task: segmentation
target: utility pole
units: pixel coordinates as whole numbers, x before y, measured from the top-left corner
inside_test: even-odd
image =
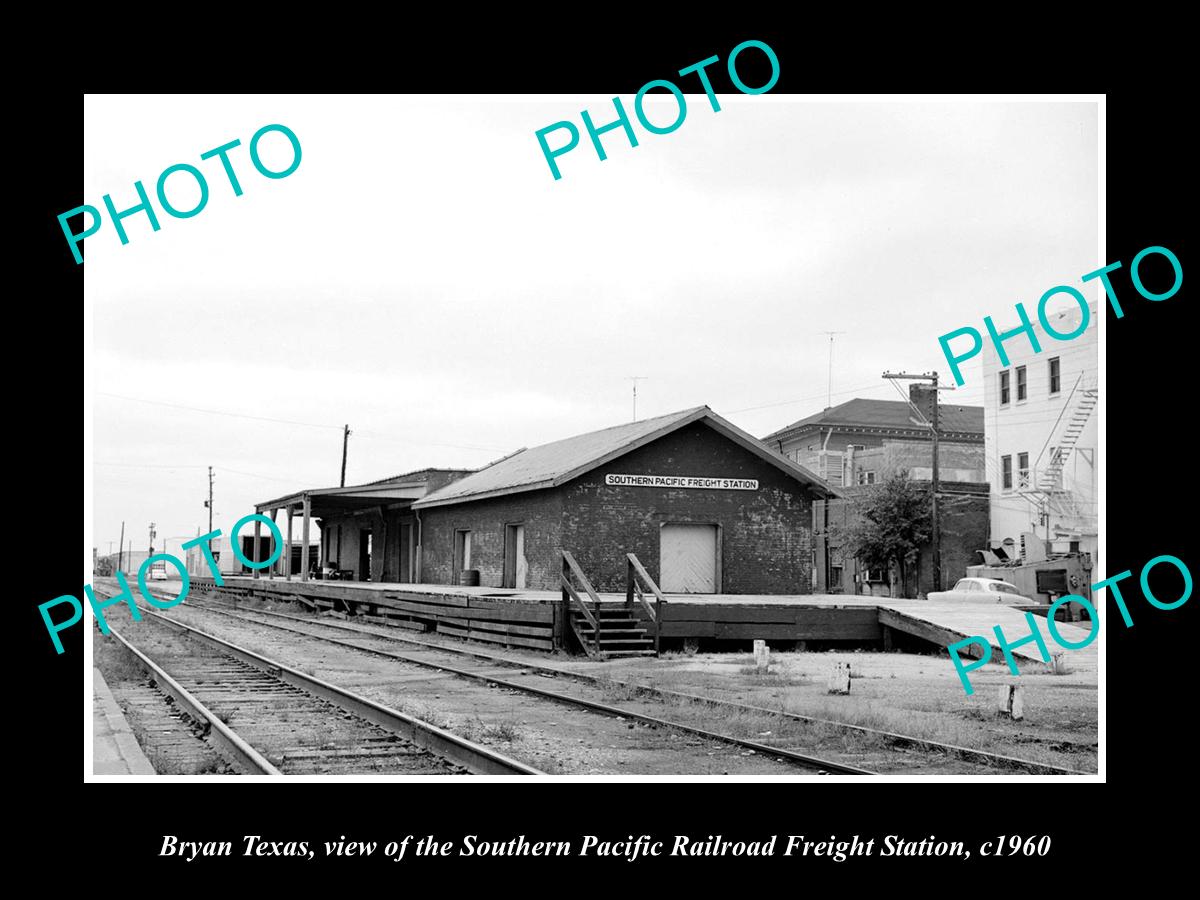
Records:
[[[829,335],[829,356],[827,386],[827,408],[831,408],[832,363],[834,336],[838,334],[843,334],[848,333],[843,331],[825,331],[820,333]]]
[[[124,530],[125,524],[123,520],[121,528],[120,540],[118,545],[119,549],[117,567],[118,572],[123,571],[124,539]]]
[[[633,421],[637,422],[637,385],[639,380],[648,380],[647,376],[629,376],[628,379],[632,381],[633,385],[632,391],[633,397]]]
[[[343,452],[341,470],[341,475],[340,486],[345,487],[345,477],[347,457],[348,442],[348,438],[351,433],[348,424],[344,425],[343,446]]]
[[[940,545],[939,484],[939,377],[937,371],[921,375],[910,375],[906,373],[883,373],[883,378],[894,380],[917,380],[930,382],[932,387],[932,410],[930,423],[932,443],[931,490],[932,495],[931,514],[932,585],[934,591],[942,590]],[[918,574],[918,592],[919,590],[919,572]]]
[[[212,533],[213,497],[213,467],[209,465],[208,472],[209,492],[208,499],[205,504],[208,510],[208,533]]]
[[[155,523],[151,522],[149,526],[149,555],[154,555],[154,540],[156,536]]]

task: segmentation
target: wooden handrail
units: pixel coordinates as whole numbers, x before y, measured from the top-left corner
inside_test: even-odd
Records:
[[[627,608],[631,608],[635,596],[641,603],[654,627],[654,644],[656,657],[660,650],[662,604],[667,602],[656,583],[649,575],[634,553],[627,553],[627,581],[626,602]],[[652,591],[656,598],[654,606],[649,605],[640,585],[645,584],[648,589]]]
[[[564,594],[564,600],[569,604],[568,597],[575,603],[593,629],[593,641],[596,653],[600,653],[600,599],[584,573],[572,554],[564,549],[561,553],[563,564],[560,580]],[[572,574],[578,579],[595,606],[595,616],[587,607],[571,583]]]
[[[571,571],[580,582],[592,601],[598,606],[600,602],[599,597],[579,565],[573,556],[569,551],[563,550],[562,555],[564,560],[569,566]]]
[[[634,553],[627,553],[628,564],[639,577],[644,584],[651,590],[656,597],[658,602],[663,603],[667,602],[657,585],[647,572]]]
[[[584,603],[565,575],[560,576],[563,589],[576,603],[590,625],[598,631],[598,621]]]

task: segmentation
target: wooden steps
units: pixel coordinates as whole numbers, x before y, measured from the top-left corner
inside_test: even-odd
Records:
[[[598,650],[598,657],[602,659],[636,656],[655,655],[653,639],[644,626],[631,610],[621,609],[601,609],[596,619],[599,629],[599,635],[596,641],[596,630],[579,609],[572,609],[571,616],[572,626],[585,650],[589,645]]]

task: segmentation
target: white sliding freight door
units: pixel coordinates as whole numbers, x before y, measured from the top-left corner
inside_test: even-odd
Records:
[[[718,552],[717,525],[669,524],[661,528],[661,589],[667,593],[717,593],[717,558]]]

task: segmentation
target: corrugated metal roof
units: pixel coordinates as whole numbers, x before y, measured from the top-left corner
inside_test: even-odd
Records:
[[[707,419],[715,428],[794,477],[828,491],[829,487],[818,476],[773,452],[755,438],[715,414],[705,405],[666,415],[595,431],[520,451],[426,496],[412,506],[418,508],[556,486],[580,475],[608,461],[699,419]]]
[[[919,427],[913,410],[907,402],[856,398],[798,421],[762,439],[769,442],[789,433],[809,428],[845,425],[894,429]],[[942,432],[951,432],[984,435],[984,408],[980,406],[966,406],[942,403],[939,407],[939,424]]]
[[[402,483],[427,480],[416,476],[426,476],[432,473],[468,473],[475,470],[463,468],[452,469],[446,468],[427,467],[422,469],[412,471],[364,483],[368,485],[375,485],[387,483]]]

